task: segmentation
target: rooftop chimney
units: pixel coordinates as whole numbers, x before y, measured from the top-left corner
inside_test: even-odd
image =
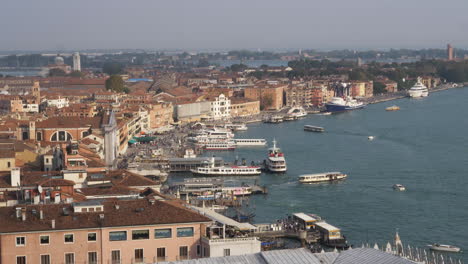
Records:
[[[104,214],[99,214],[99,217],[102,221],[104,218]]]
[[[51,220],[51,228],[54,229],[55,229],[55,219]]]
[[[21,207],[16,207],[16,217],[17,219],[21,218]]]
[[[116,211],[117,209],[118,211],[120,207],[117,203],[115,206]]]
[[[43,214],[43,210],[41,208],[40,211],[40,220],[43,220],[44,216]]]
[[[26,208],[22,208],[21,211],[21,217],[22,221],[26,221]]]
[[[20,185],[20,176],[21,172],[20,168],[16,167],[15,167],[11,169],[11,174],[10,181],[11,181],[10,183],[12,187],[19,187]]]

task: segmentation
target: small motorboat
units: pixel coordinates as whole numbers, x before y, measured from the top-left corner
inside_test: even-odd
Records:
[[[457,247],[450,245],[436,244],[428,245],[428,247],[432,250],[437,251],[452,252],[456,253],[461,252],[461,249],[458,247]]]
[[[405,186],[404,186],[401,184],[395,184],[394,186],[393,184],[393,189],[399,191],[404,191],[406,190]]]
[[[400,110],[400,107],[399,107],[395,105],[388,107],[384,110],[389,111],[396,111]]]
[[[368,140],[372,141],[373,139],[374,141],[374,136],[368,136]]]

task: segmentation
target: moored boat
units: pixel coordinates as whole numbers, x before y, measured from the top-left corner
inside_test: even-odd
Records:
[[[208,166],[200,167],[195,168],[190,170],[193,174],[197,175],[208,176],[240,176],[257,175],[261,174],[261,168],[258,166],[229,166],[231,165],[215,166],[214,163],[214,159],[212,159]]]
[[[264,139],[235,139],[233,140],[237,147],[242,146],[265,146],[266,144],[266,140]]]
[[[364,108],[365,104],[354,99],[348,97],[346,98],[337,97],[333,97],[330,102],[329,102],[325,104],[328,113],[329,112],[341,112],[354,110]]]
[[[348,174],[344,174],[340,172],[325,172],[327,173],[308,174],[300,175],[299,178],[299,182],[302,183],[313,183],[331,181],[341,180],[346,178]]]
[[[200,146],[206,150],[235,150],[236,148],[236,147],[235,143],[231,142],[211,142],[213,143],[209,143],[198,145]]]
[[[297,118],[299,118],[307,116],[307,112],[301,107],[293,107],[288,111],[287,115]]]
[[[418,76],[416,84],[408,90],[408,96],[412,98],[427,97],[429,93],[428,90],[428,89],[422,82],[421,78],[419,77]]]
[[[282,116],[276,115],[271,116],[267,117],[264,121],[266,123],[282,123],[284,120]]]
[[[440,251],[448,252],[452,252],[456,253],[461,252],[461,249],[458,247],[450,245],[436,244],[431,244],[433,245],[428,245],[428,246],[431,250]]]

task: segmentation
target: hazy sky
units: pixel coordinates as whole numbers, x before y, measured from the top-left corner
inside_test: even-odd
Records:
[[[345,48],[420,48],[435,47],[444,48],[449,41],[456,47],[468,47],[468,0],[229,0],[33,0],[2,0],[0,7],[0,50],[49,50],[54,49],[69,50],[113,48],[174,49],[178,48],[190,50],[205,49],[286,49],[309,48],[322,49]]]

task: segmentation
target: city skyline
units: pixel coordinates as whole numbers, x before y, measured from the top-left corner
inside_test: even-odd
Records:
[[[468,48],[468,37],[463,33],[468,21],[462,12],[468,8],[468,3],[459,0],[441,1],[416,1],[408,3],[401,0],[395,1],[380,1],[360,0],[351,2],[337,1],[331,3],[297,0],[293,2],[266,1],[262,0],[252,3],[243,0],[232,3],[221,3],[211,0],[194,3],[190,2],[177,2],[159,3],[152,1],[143,1],[137,4],[123,1],[103,1],[95,2],[88,0],[77,2],[64,2],[51,0],[41,2],[29,1],[27,10],[24,3],[6,2],[3,7],[4,13],[0,19],[1,24],[9,26],[0,28],[4,40],[0,49],[4,51],[23,50],[76,50],[99,49],[205,50],[259,49],[263,50],[286,49],[337,49],[346,48],[357,49],[420,48],[443,48],[447,42],[458,48]]]

